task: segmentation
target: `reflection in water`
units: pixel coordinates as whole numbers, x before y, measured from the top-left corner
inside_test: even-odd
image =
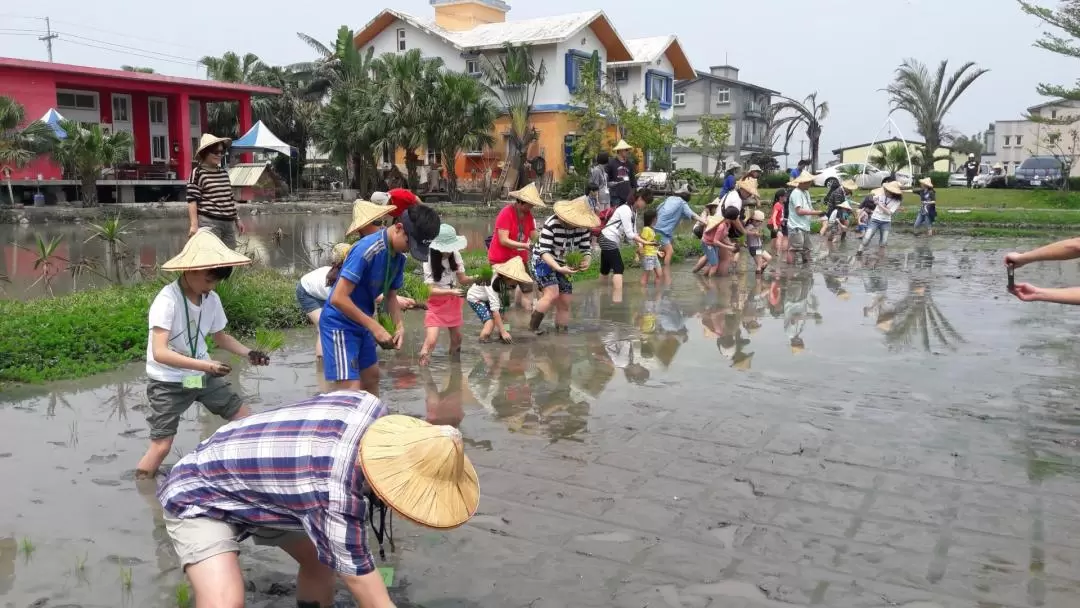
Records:
[[[906,255],[903,264],[911,270],[907,292],[901,300],[892,305],[880,304],[876,326],[885,333],[885,342],[893,349],[909,348],[916,343],[926,352],[933,351],[932,342],[936,342],[939,347],[955,350],[965,340],[946,318],[935,303],[932,296],[934,255],[927,245],[915,247],[913,259]]]

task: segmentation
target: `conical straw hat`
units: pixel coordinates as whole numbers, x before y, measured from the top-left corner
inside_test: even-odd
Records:
[[[752,177],[748,177],[741,180],[736,183],[736,188],[745,191],[755,197],[759,196],[758,185],[758,180]]]
[[[346,233],[346,237],[351,235],[393,211],[394,207],[386,205],[380,205],[359,199],[354,202],[353,211],[353,219]]]
[[[796,187],[800,184],[806,183],[810,183],[814,181],[815,177],[811,172],[804,170],[798,176],[791,180],[788,184]]]
[[[331,263],[336,264],[344,261],[351,249],[352,245],[347,243],[338,243],[332,248]]]
[[[535,207],[547,207],[540,195],[539,191],[534,183],[531,183],[519,190],[510,192],[509,196],[519,201],[527,203]]]
[[[718,226],[721,223],[725,221],[725,218],[721,215],[717,214],[715,215],[711,215],[707,224],[706,223],[705,231],[707,232],[712,230]]]
[[[200,228],[187,242],[179,254],[162,265],[162,270],[169,271],[184,271],[210,268],[240,266],[251,264],[252,260],[228,247],[214,234],[210,228]]]
[[[195,155],[198,156],[201,152],[207,148],[222,142],[226,146],[230,145],[232,141],[230,138],[220,137],[208,133],[202,135],[197,149]]]
[[[573,200],[556,202],[553,206],[555,215],[563,222],[573,227],[593,229],[599,227],[601,222],[599,218],[593,211],[586,197],[580,197]]]
[[[445,529],[461,526],[476,512],[479,502],[479,486],[476,471],[464,453],[462,437],[458,430],[449,426],[435,426],[411,416],[389,415],[381,418],[370,426],[361,440],[359,460],[366,480],[378,497],[395,511],[410,520],[427,527]]]
[[[613,151],[629,150],[634,149],[624,140],[619,140],[615,147],[614,145]]]
[[[504,263],[494,264],[491,269],[496,273],[508,279],[521,283],[530,284],[535,283],[529,274],[521,258],[516,256]]]

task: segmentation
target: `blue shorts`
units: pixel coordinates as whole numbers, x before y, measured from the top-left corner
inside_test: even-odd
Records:
[[[490,307],[487,302],[471,302],[467,302],[482,323],[486,323],[492,320],[492,315]]]
[[[720,262],[719,251],[716,246],[704,245],[703,247],[707,262],[707,265],[712,266],[717,266]]]
[[[548,264],[538,257],[534,257],[534,266],[537,283],[542,290],[554,285],[558,285],[560,295],[561,294],[569,295],[573,293],[573,284],[567,276],[555,272]]]
[[[295,295],[299,306],[303,313],[307,315],[313,311],[322,309],[326,301],[316,298],[306,291],[298,281]]]
[[[662,247],[668,245],[672,243],[673,237],[658,231],[654,231],[658,238],[658,246]]]
[[[372,333],[363,328],[353,331],[323,328],[319,333],[324,356],[324,376],[327,381],[359,380],[361,371],[378,364],[377,347]]]

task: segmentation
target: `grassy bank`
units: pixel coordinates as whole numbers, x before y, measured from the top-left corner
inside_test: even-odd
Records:
[[[173,276],[140,283],[79,292],[58,297],[21,301],[0,300],[0,387],[7,383],[33,383],[82,377],[118,368],[128,363],[144,359],[148,337],[147,314],[154,297]],[[285,329],[307,324],[295,300],[296,277],[263,268],[238,269],[230,279],[219,284],[217,290],[229,320],[228,331],[241,339],[250,339],[258,328]],[[701,245],[693,237],[681,237],[676,240],[676,261],[699,254]],[[486,253],[478,251],[464,254],[468,272],[487,264]],[[597,278],[600,264],[597,259],[589,270],[574,276],[579,281]],[[635,266],[632,248],[626,247],[622,253],[629,266]],[[411,257],[408,266],[411,273],[417,267]],[[405,288],[403,295],[413,295]]]
[[[44,381],[81,377],[117,368],[127,363],[144,358],[148,337],[147,314],[151,303],[168,278],[136,284],[79,292],[59,297],[24,301],[0,301],[0,385],[7,382],[35,383]],[[250,337],[257,327],[284,328],[296,326],[306,322],[295,302],[295,279],[272,270],[258,269],[241,269],[217,288],[229,320],[228,330],[238,337]]]

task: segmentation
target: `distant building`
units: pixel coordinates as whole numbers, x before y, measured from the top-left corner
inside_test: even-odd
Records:
[[[181,195],[190,172],[198,140],[208,127],[207,102],[234,102],[238,104],[239,131],[243,133],[252,126],[251,96],[257,94],[280,94],[278,89],[217,81],[0,57],[0,94],[11,97],[25,108],[27,121],[39,119],[53,108],[65,119],[85,124],[99,124],[104,130],[112,132],[125,131],[132,135],[134,143],[126,161],[109,170],[98,182],[102,201],[110,201],[116,192],[120,202],[158,199],[164,191],[171,199]],[[66,189],[73,193],[79,183],[77,176],[63,174],[61,168],[45,156],[23,167],[12,168],[11,183],[24,194],[39,187],[46,189],[52,198],[64,198]]]
[[[781,154],[772,150],[766,132],[765,112],[772,102],[772,96],[780,94],[770,89],[739,80],[739,68],[726,65],[711,67],[709,72],[697,72],[694,78],[676,83],[673,102],[676,133],[679,138],[698,138],[700,129],[699,119],[702,115],[731,116],[731,151],[724,160],[725,164],[743,162],[752,153]],[[708,175],[714,174],[716,159],[706,158],[687,147],[676,145],[671,152],[675,167],[694,169]]]
[[[829,165],[857,163],[861,164],[867,162],[867,158],[877,154],[877,145],[882,144],[889,148],[896,146],[903,146],[905,140],[898,137],[891,138],[875,142],[868,142],[839,148],[832,150],[835,160]],[[936,157],[949,157],[935,162],[934,170],[940,172],[950,172],[968,159],[964,156],[956,154],[950,147],[942,146],[935,153]],[[922,154],[925,146],[925,141],[907,139],[906,141],[910,155]],[[917,168],[905,166],[898,171],[912,175],[919,173]]]
[[[984,135],[984,149],[982,160],[991,164],[1000,163],[1009,175],[1015,174],[1016,169],[1027,159],[1033,156],[1052,156],[1063,152],[1071,157],[1080,154],[1080,149],[1074,151],[1069,131],[1080,127],[1080,125],[1049,125],[1025,119],[995,121],[990,124]],[[1080,102],[1065,100],[1056,100],[1027,108],[1027,114],[1053,120],[1080,116]],[[1066,139],[1059,144],[1054,146],[1049,145],[1047,138],[1053,134],[1059,134]],[[1071,176],[1080,176],[1080,163],[1075,163],[1071,170]]]
[[[425,57],[441,57],[447,68],[481,78],[483,62],[496,59],[506,43],[531,45],[535,65],[543,62],[547,76],[535,97],[532,121],[539,133],[539,140],[528,152],[528,158],[543,157],[547,172],[557,179],[563,175],[571,161],[576,126],[572,116],[572,97],[580,82],[580,72],[595,51],[599,55],[602,72],[626,80],[618,86],[629,104],[638,96],[641,100],[656,99],[664,106],[672,104],[674,80],[693,76],[693,70],[674,36],[628,42],[622,39],[606,14],[599,10],[516,21],[506,21],[510,6],[501,0],[429,0],[435,12],[431,20],[392,9],[383,10],[355,34],[354,43],[359,50],[373,49],[375,56],[419,49]],[[504,115],[495,122],[496,144],[492,149],[468,151],[450,163],[459,176],[466,177],[492,168],[514,154],[506,137],[510,118]],[[431,168],[445,164],[438,151],[430,148],[417,151],[421,161]],[[385,151],[381,162],[403,165],[403,151]]]

